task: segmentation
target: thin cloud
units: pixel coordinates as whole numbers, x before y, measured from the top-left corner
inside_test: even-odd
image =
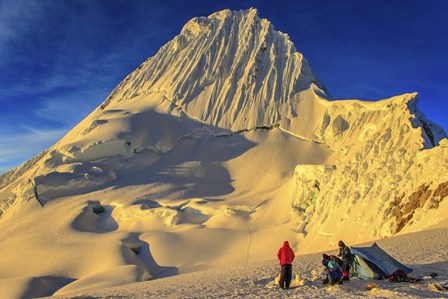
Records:
[[[10,133],[0,132],[0,139],[4,141],[0,145],[0,174],[17,166],[36,155],[43,150],[47,148],[55,143],[66,134],[67,129],[52,129],[32,128],[22,124],[23,131]]]
[[[101,101],[101,94],[106,94],[103,89],[96,91],[91,91],[88,93],[77,93],[73,95],[63,97],[51,98],[45,100],[40,108],[36,109],[34,112],[39,118],[57,122],[61,124],[65,127],[73,127],[78,122],[92,111]]]
[[[21,125],[22,128],[28,133],[18,137],[17,139],[22,141],[25,140],[30,140],[35,141],[39,138],[43,139],[44,140],[53,140],[53,139],[58,137],[62,137],[61,134],[64,134],[68,131],[65,129],[46,129],[36,128],[30,127],[26,125]]]

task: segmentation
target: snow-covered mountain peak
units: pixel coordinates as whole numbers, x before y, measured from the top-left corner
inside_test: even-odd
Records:
[[[269,28],[274,29],[274,27],[267,19],[263,19],[259,17],[257,9],[251,8],[252,9],[235,11],[227,9],[214,13],[207,17],[203,16],[193,18],[184,25],[179,35],[198,35],[202,29],[202,31],[217,30],[217,27],[223,26],[227,29],[234,25],[241,26],[249,25],[257,27],[253,29]]]
[[[300,100],[304,93],[316,96],[329,97],[306,60],[295,48],[287,35],[275,30],[268,20],[259,18],[256,8],[239,11],[222,10],[207,17],[192,18],[183,28],[181,33],[159,50],[155,56],[149,59],[127,77],[111,94],[103,104],[103,108],[110,104],[133,99],[144,94],[162,93],[165,99],[175,105],[194,118],[211,125],[235,131],[251,128],[262,125],[273,125],[281,119],[298,113],[293,108]]]
[[[240,11],[223,10],[207,17],[194,18],[185,25],[179,34],[124,79],[104,102],[56,144],[16,169],[0,176],[0,240],[0,262],[5,283],[9,287],[13,278],[28,295],[35,278],[42,284],[65,273],[58,283],[60,289],[54,294],[56,284],[49,284],[50,295],[61,295],[84,288],[138,281],[234,264],[246,264],[272,258],[285,239],[301,254],[335,248],[340,239],[351,245],[401,233],[421,230],[448,223],[448,140],[442,128],[428,120],[417,107],[417,93],[411,93],[373,102],[353,99],[328,101],[328,94],[303,56],[297,52],[288,35],[275,30],[268,20],[260,18],[255,9]]]
[[[207,17],[205,17],[193,18],[189,23],[188,21],[187,25],[192,21],[198,19],[215,19],[223,21],[223,20],[230,19],[237,22],[241,21],[243,19],[247,19],[251,23],[263,21],[263,25],[267,25],[271,23],[266,19],[261,19],[256,8],[250,8],[246,10],[240,10],[236,11],[236,10],[225,9],[214,13]]]

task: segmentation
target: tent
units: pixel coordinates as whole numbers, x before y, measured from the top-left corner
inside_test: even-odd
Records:
[[[403,270],[407,274],[413,271],[412,269],[402,264],[389,255],[375,243],[370,247],[351,247],[352,258],[351,269],[351,275],[354,276],[365,279],[370,279],[388,277],[394,272],[399,269]]]

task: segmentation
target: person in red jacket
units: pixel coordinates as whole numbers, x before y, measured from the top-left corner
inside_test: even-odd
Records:
[[[288,241],[284,241],[283,245],[279,250],[277,254],[277,256],[280,262],[281,268],[281,274],[279,284],[282,289],[286,288],[287,289],[289,288],[292,277],[292,264],[295,257],[295,255],[293,251],[290,247]]]

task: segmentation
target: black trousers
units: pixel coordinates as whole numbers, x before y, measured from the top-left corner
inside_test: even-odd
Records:
[[[279,282],[280,286],[280,288],[289,288],[291,282],[292,276],[292,265],[288,264],[285,264],[281,266],[281,274]]]
[[[348,272],[350,271],[350,258],[343,258],[342,261],[342,267],[343,271]]]

